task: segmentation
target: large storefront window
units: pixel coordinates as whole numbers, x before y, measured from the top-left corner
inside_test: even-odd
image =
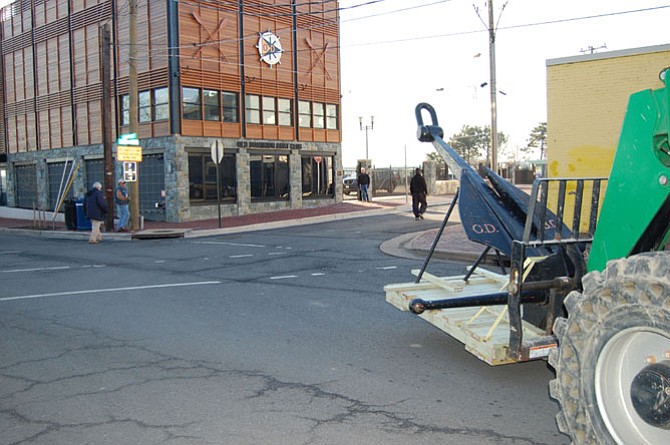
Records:
[[[189,153],[189,197],[192,202],[217,203],[217,170],[216,165],[211,158],[210,153]],[[220,193],[222,202],[232,203],[236,202],[236,194],[237,174],[235,164],[235,154],[224,154],[223,159],[219,165],[219,175]]]
[[[303,156],[301,160],[302,168],[302,192],[304,198],[331,197],[334,195],[334,190],[333,177],[334,179],[333,164],[333,156],[322,156],[316,155],[314,156]]]
[[[288,199],[290,186],[289,177],[289,170],[288,155],[282,155],[258,154],[250,156],[250,168],[251,194],[252,200],[261,200]]]

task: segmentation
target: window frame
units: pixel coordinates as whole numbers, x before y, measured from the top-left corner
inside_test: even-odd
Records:
[[[312,122],[313,128],[320,129],[325,129],[325,104],[318,102],[312,102]]]
[[[163,87],[161,88],[157,88],[152,90],[152,95],[153,121],[163,121],[169,119],[169,91],[168,87]]]
[[[261,124],[261,102],[260,97],[262,96],[251,94],[246,94],[245,103],[245,115],[247,124]]]
[[[207,89],[203,88],[202,93],[203,121],[210,121],[221,122],[221,114],[220,91],[216,90]]]
[[[325,104],[326,110],[326,129],[331,130],[339,130],[338,105],[336,104]]]
[[[261,96],[262,120],[262,124],[276,126],[277,124],[277,102],[275,97],[267,96]]]
[[[182,118],[189,120],[202,120],[203,117],[202,112],[202,89],[195,87],[190,87],[182,86],[182,96],[181,100],[182,110]],[[185,94],[187,90],[197,92],[197,101],[186,101],[186,96]],[[188,111],[188,115],[186,105],[189,105],[193,107],[193,111]]]
[[[221,92],[222,114],[222,121],[235,123],[239,122],[239,95],[237,92],[223,91]],[[230,98],[234,98],[232,99],[233,104],[230,104]],[[228,117],[232,114],[232,120]]]
[[[293,126],[292,99],[284,98],[277,98],[277,104],[278,126]],[[288,104],[288,107],[283,107]]]
[[[312,128],[312,103],[308,101],[298,101],[298,119],[299,127],[304,128]],[[306,105],[307,109],[304,108]]]
[[[152,122],[152,117],[151,94],[151,90],[146,90],[138,92],[138,120],[139,124]]]

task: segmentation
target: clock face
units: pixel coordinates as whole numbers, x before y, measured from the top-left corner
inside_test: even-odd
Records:
[[[260,34],[259,40],[257,46],[261,60],[271,66],[280,62],[283,51],[280,40],[276,35],[269,31]]]

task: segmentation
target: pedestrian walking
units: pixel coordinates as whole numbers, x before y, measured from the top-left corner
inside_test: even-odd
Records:
[[[362,166],[360,172],[357,178],[357,182],[360,192],[360,200],[369,202],[370,200],[369,194],[370,176],[366,173],[366,169]]]
[[[428,193],[425,180],[421,173],[421,169],[416,167],[415,174],[410,181],[410,192],[412,196],[412,210],[416,220],[422,219],[427,207],[427,201],[426,197]]]
[[[126,187],[126,183],[124,179],[119,179],[117,183],[117,187],[115,191],[115,201],[118,211],[118,215],[117,232],[128,232],[129,213],[128,206],[128,191]]]
[[[88,244],[96,244],[102,241],[101,226],[105,218],[105,215],[108,211],[108,206],[101,191],[102,187],[101,182],[95,182],[90,190],[87,192],[85,200],[85,209],[86,215],[91,221],[92,229]]]

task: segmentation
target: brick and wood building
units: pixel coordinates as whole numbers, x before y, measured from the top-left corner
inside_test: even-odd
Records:
[[[338,2],[304,2],[296,0],[173,1],[165,0],[137,0],[137,39],[138,131],[143,157],[139,170],[140,214],[146,218],[180,221],[217,217],[217,195],[221,196],[223,216],[331,204],[341,200],[341,137]],[[4,170],[7,206],[54,210],[64,171],[69,171],[73,162],[80,165],[68,196],[79,197],[96,181],[103,182],[102,26],[111,26],[112,128],[114,140],[129,132],[130,105],[129,52],[129,0],[19,0],[1,9],[1,81],[0,169]],[[224,148],[217,193],[216,165],[212,160],[210,147],[218,140]],[[115,162],[116,179],[122,175],[121,163]]]

